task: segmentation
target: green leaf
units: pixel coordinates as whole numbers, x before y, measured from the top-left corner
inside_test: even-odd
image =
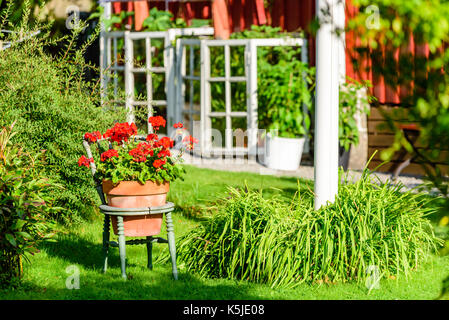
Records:
[[[10,242],[9,243],[15,247],[17,246],[17,244],[15,238],[12,234],[8,233],[5,234],[6,239]]]
[[[17,220],[12,227],[12,230],[17,230],[21,229],[26,222],[25,220]]]

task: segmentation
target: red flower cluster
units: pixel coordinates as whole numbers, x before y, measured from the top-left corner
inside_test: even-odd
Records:
[[[157,147],[161,147],[164,149],[168,149],[173,147],[174,145],[174,141],[168,137],[163,137],[157,141],[155,141],[154,146]]]
[[[104,135],[102,136],[105,138],[110,138],[111,141],[114,141],[120,144],[124,141],[127,142],[130,137],[137,134],[137,128],[135,124],[133,123],[130,124],[126,122],[124,123],[116,123],[112,129],[108,129]]]
[[[158,154],[159,159],[160,158],[165,157],[170,157],[171,155],[170,150],[166,149],[161,150]]]
[[[144,162],[148,159],[147,158],[148,155],[152,156],[154,155],[154,151],[149,143],[141,142],[133,149],[129,151],[129,155],[133,156],[133,160],[137,162]]]
[[[154,116],[149,118],[149,124],[150,122],[152,126],[154,131],[159,131],[160,127],[165,127],[166,123],[165,119],[161,116]]]
[[[182,142],[186,143],[187,144],[186,149],[188,150],[192,150],[194,148],[194,144],[198,144],[198,139],[195,138],[191,136],[187,136],[183,138]]]
[[[132,161],[139,162],[145,162],[152,163],[153,167],[159,170],[166,164],[172,164],[168,161],[171,156],[170,148],[174,147],[174,140],[168,137],[163,137],[159,139],[158,135],[155,133],[148,134],[145,142],[139,142],[136,146],[134,140],[129,138],[137,134],[137,128],[135,124],[123,123],[116,123],[113,128],[107,130],[103,137],[107,139],[111,142],[116,142],[120,145],[125,144],[124,147],[128,150],[128,154],[132,157]],[[110,164],[106,162],[112,158],[120,158],[119,151],[115,149],[110,149],[100,154],[100,159],[106,167]],[[156,133],[162,127],[166,127],[166,122],[164,118],[160,116],[155,116],[148,119]],[[102,136],[99,131],[84,134],[84,139],[91,143],[98,141]],[[78,165],[88,167],[94,162],[93,158],[88,159],[83,155],[78,161]],[[199,141],[191,137],[187,137],[183,141],[193,145]],[[179,122],[174,125],[175,129],[183,129],[183,124]],[[133,144],[127,144],[128,140]],[[101,164],[99,168],[104,168]],[[129,158],[124,159],[126,162]]]
[[[89,167],[91,165],[89,164],[94,162],[94,159],[92,158],[87,158],[87,157],[83,155],[79,158],[78,163],[78,165],[79,167],[84,166],[86,166],[88,169]]]
[[[149,134],[148,133],[146,140],[147,141],[154,141],[158,140],[158,135],[153,133]]]
[[[153,166],[156,168],[159,168],[166,163],[166,160],[157,159],[153,162]]]
[[[100,132],[98,131],[94,131],[96,132],[89,133],[85,133],[84,138],[87,141],[91,143],[93,143],[102,138],[102,136]]]
[[[119,157],[118,151],[114,149],[109,149],[101,154],[101,161],[103,162],[113,157]]]

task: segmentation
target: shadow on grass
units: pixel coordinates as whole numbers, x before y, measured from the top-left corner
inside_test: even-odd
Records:
[[[41,249],[44,249],[50,257],[57,257],[71,263],[81,265],[87,269],[98,270],[103,268],[103,249],[101,243],[95,243],[75,234],[59,236],[56,242],[45,242],[41,245]],[[120,261],[118,248],[111,248],[109,250],[108,260],[110,265],[120,265]],[[130,266],[134,266],[134,264],[130,264]],[[102,231],[99,231],[100,236]]]
[[[75,300],[79,299],[86,300],[235,300],[251,300],[264,299],[264,297],[249,292],[254,290],[254,285],[245,282],[220,279],[203,279],[186,271],[181,271],[177,280],[173,280],[170,264],[156,265],[153,271],[142,267],[128,268],[128,280],[123,280],[120,275],[120,268],[116,266],[112,268],[105,274],[99,271],[95,272],[85,272],[81,271],[80,276],[79,289],[68,289],[64,287],[65,279],[62,279],[58,285],[44,284],[29,281],[25,281],[19,289],[16,296],[12,295],[6,299],[30,299]]]

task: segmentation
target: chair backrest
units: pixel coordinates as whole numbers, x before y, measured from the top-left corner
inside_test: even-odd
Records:
[[[103,141],[108,141],[109,145],[109,149],[112,149],[112,145],[108,140],[103,138],[99,139],[95,142],[91,142],[83,138],[83,146],[85,150],[87,158],[93,158],[92,149],[91,150],[91,145],[95,144],[99,153],[100,154],[105,151],[106,151],[105,147],[100,143]],[[95,183],[97,192],[103,205],[107,205],[102,188],[102,183],[99,179],[95,178],[96,168],[97,170],[95,163],[91,161],[90,166],[91,172]],[[138,135],[134,137],[137,138],[135,139],[142,141],[146,141],[146,137]]]

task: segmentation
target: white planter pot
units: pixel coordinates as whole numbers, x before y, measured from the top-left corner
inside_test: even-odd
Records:
[[[267,133],[265,144],[265,165],[269,168],[273,169],[282,170],[293,171],[298,169],[300,164],[301,159],[305,140],[305,138],[288,138],[274,137]]]

